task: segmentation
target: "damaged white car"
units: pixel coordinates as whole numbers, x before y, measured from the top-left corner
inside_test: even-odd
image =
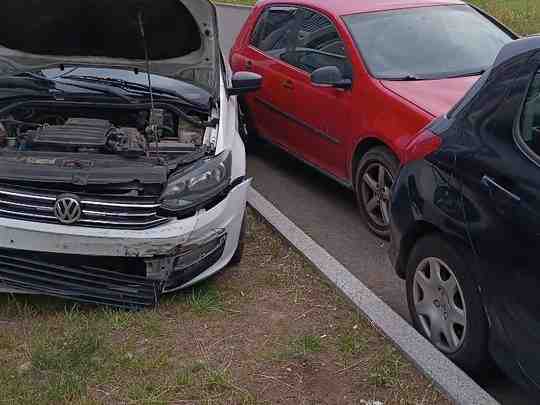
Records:
[[[215,7],[207,0],[69,0],[55,1],[9,0],[2,4],[6,16],[0,29],[0,292],[42,294],[125,308],[138,308],[155,305],[161,294],[183,288],[205,279],[241,257],[246,197],[250,182],[246,177],[244,145],[238,133],[236,95],[259,89],[262,78],[249,72],[239,72],[229,81],[220,51]]]

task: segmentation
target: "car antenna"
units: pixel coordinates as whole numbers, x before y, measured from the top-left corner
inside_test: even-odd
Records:
[[[138,15],[138,23],[142,41],[144,50],[148,84],[150,97],[151,111],[150,109],[149,125],[146,129],[146,134],[154,136],[156,148],[156,152],[159,156],[159,148],[158,129],[159,115],[155,109],[154,105],[154,101],[152,83],[150,69],[150,58],[149,49],[144,27],[143,18],[143,14],[142,10],[139,10]]]

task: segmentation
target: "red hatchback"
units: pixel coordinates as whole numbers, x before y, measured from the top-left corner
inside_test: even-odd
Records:
[[[241,32],[231,52],[230,60],[233,71],[250,70],[263,76],[263,89],[242,99],[243,118],[250,134],[256,134],[276,145],[355,191],[361,214],[372,232],[386,238],[389,232],[388,206],[390,190],[401,163],[406,162],[420,145],[410,146],[418,132],[436,117],[445,113],[458,101],[493,62],[500,49],[517,36],[483,12],[458,0],[265,0],[257,3]]]

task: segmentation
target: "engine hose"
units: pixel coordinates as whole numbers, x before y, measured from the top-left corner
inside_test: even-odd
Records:
[[[52,106],[65,107],[86,108],[93,109],[100,108],[105,109],[136,110],[134,111],[148,110],[152,108],[159,108],[171,111],[186,121],[195,126],[201,128],[216,127],[218,123],[218,119],[214,119],[205,122],[197,120],[185,113],[182,109],[168,103],[160,102],[156,102],[153,106],[148,103],[132,104],[110,103],[74,102],[74,101],[42,100],[28,100],[26,101],[16,102],[0,109],[0,117],[10,112],[21,107],[48,107]]]

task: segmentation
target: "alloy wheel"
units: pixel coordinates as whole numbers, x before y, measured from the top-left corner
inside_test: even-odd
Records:
[[[385,228],[389,226],[390,220],[389,211],[390,193],[394,180],[390,170],[386,168],[381,162],[376,162],[369,165],[363,174],[361,190],[363,204],[366,212],[370,220],[379,228]]]
[[[448,265],[438,258],[431,257],[423,260],[416,269],[413,281],[413,299],[415,310],[424,333],[438,349],[446,353],[454,353],[463,345],[467,330],[467,314],[463,292],[457,278]]]

